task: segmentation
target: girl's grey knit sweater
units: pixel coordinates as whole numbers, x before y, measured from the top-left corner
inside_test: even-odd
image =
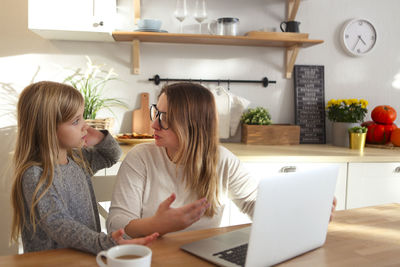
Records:
[[[35,234],[29,220],[29,210],[31,205],[33,193],[37,185],[42,172],[42,168],[38,166],[34,166],[27,169],[23,175],[22,182],[23,192],[25,200],[25,217],[27,220],[27,224],[22,230],[22,237],[24,252],[29,252],[60,248],[73,248],[95,254],[116,245],[111,236],[101,232],[99,214],[90,175],[81,168],[72,158],[68,157],[68,164],[55,166],[55,170],[52,184],[49,190],[40,200],[36,208],[38,222]],[[101,169],[111,166],[117,162],[121,154],[121,150],[116,142],[108,132],[104,131],[105,137],[100,143],[93,147],[83,149],[83,154],[94,173]]]

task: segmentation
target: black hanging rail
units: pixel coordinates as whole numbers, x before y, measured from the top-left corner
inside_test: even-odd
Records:
[[[170,82],[168,81],[191,82],[201,82],[199,83],[206,82],[211,82],[224,83],[228,83],[228,88],[230,83],[260,83],[265,87],[267,87],[270,83],[275,85],[276,81],[272,81],[265,77],[263,79],[259,80],[240,80],[220,79],[187,79],[167,78],[161,78],[158,74],[153,77],[154,78],[149,78],[149,81],[154,81],[154,84],[158,85],[163,81]]]

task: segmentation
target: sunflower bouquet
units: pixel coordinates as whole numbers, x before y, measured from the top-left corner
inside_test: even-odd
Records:
[[[355,123],[363,121],[368,111],[367,109],[368,101],[363,99],[332,99],[328,101],[326,108],[327,114],[328,119],[334,122],[346,122]]]

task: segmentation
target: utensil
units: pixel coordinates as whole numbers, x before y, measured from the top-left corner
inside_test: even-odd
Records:
[[[201,24],[207,17],[206,4],[205,0],[196,0],[195,5],[194,17],[195,19],[199,24],[199,34],[201,34]]]
[[[150,115],[149,104],[149,93],[142,93],[140,97],[140,108],[133,111],[132,122],[132,132],[144,134],[149,134],[149,135],[153,134],[153,130],[151,127]]]
[[[238,31],[239,19],[237,18],[226,17],[222,18],[219,18],[216,20],[211,21],[208,25],[208,29],[210,34],[217,35],[230,35],[234,36],[238,35]]]
[[[179,20],[180,22],[180,33],[183,33],[182,23],[185,19],[187,15],[187,9],[186,0],[177,0],[176,3],[176,8],[174,14],[175,18]]]

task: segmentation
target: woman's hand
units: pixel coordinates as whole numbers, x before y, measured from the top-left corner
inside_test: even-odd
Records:
[[[332,221],[333,217],[333,212],[335,211],[337,203],[337,201],[336,197],[334,197],[331,210],[330,221]]]
[[[157,239],[159,235],[158,233],[154,233],[150,235],[140,238],[128,239],[124,239],[123,237],[124,231],[123,229],[119,229],[111,234],[112,237],[115,242],[120,245],[123,244],[135,244],[146,245]]]
[[[87,129],[87,133],[84,139],[85,141],[84,146],[86,147],[90,147],[95,145],[99,143],[103,140],[104,136],[105,135],[101,132],[89,126]]]
[[[162,235],[166,233],[171,232],[182,230],[188,227],[200,219],[204,214],[210,205],[205,198],[203,198],[186,205],[179,208],[171,208],[170,206],[176,198],[176,196],[173,192],[173,194],[161,203],[156,213],[153,217],[154,221],[158,226],[156,230]]]
[[[160,235],[185,229],[201,218],[210,205],[205,198],[200,199],[179,208],[171,208],[170,206],[177,197],[174,193],[160,204],[154,216],[138,219],[131,220],[125,227],[125,232],[132,237],[139,237],[148,235],[154,232],[158,232]]]

